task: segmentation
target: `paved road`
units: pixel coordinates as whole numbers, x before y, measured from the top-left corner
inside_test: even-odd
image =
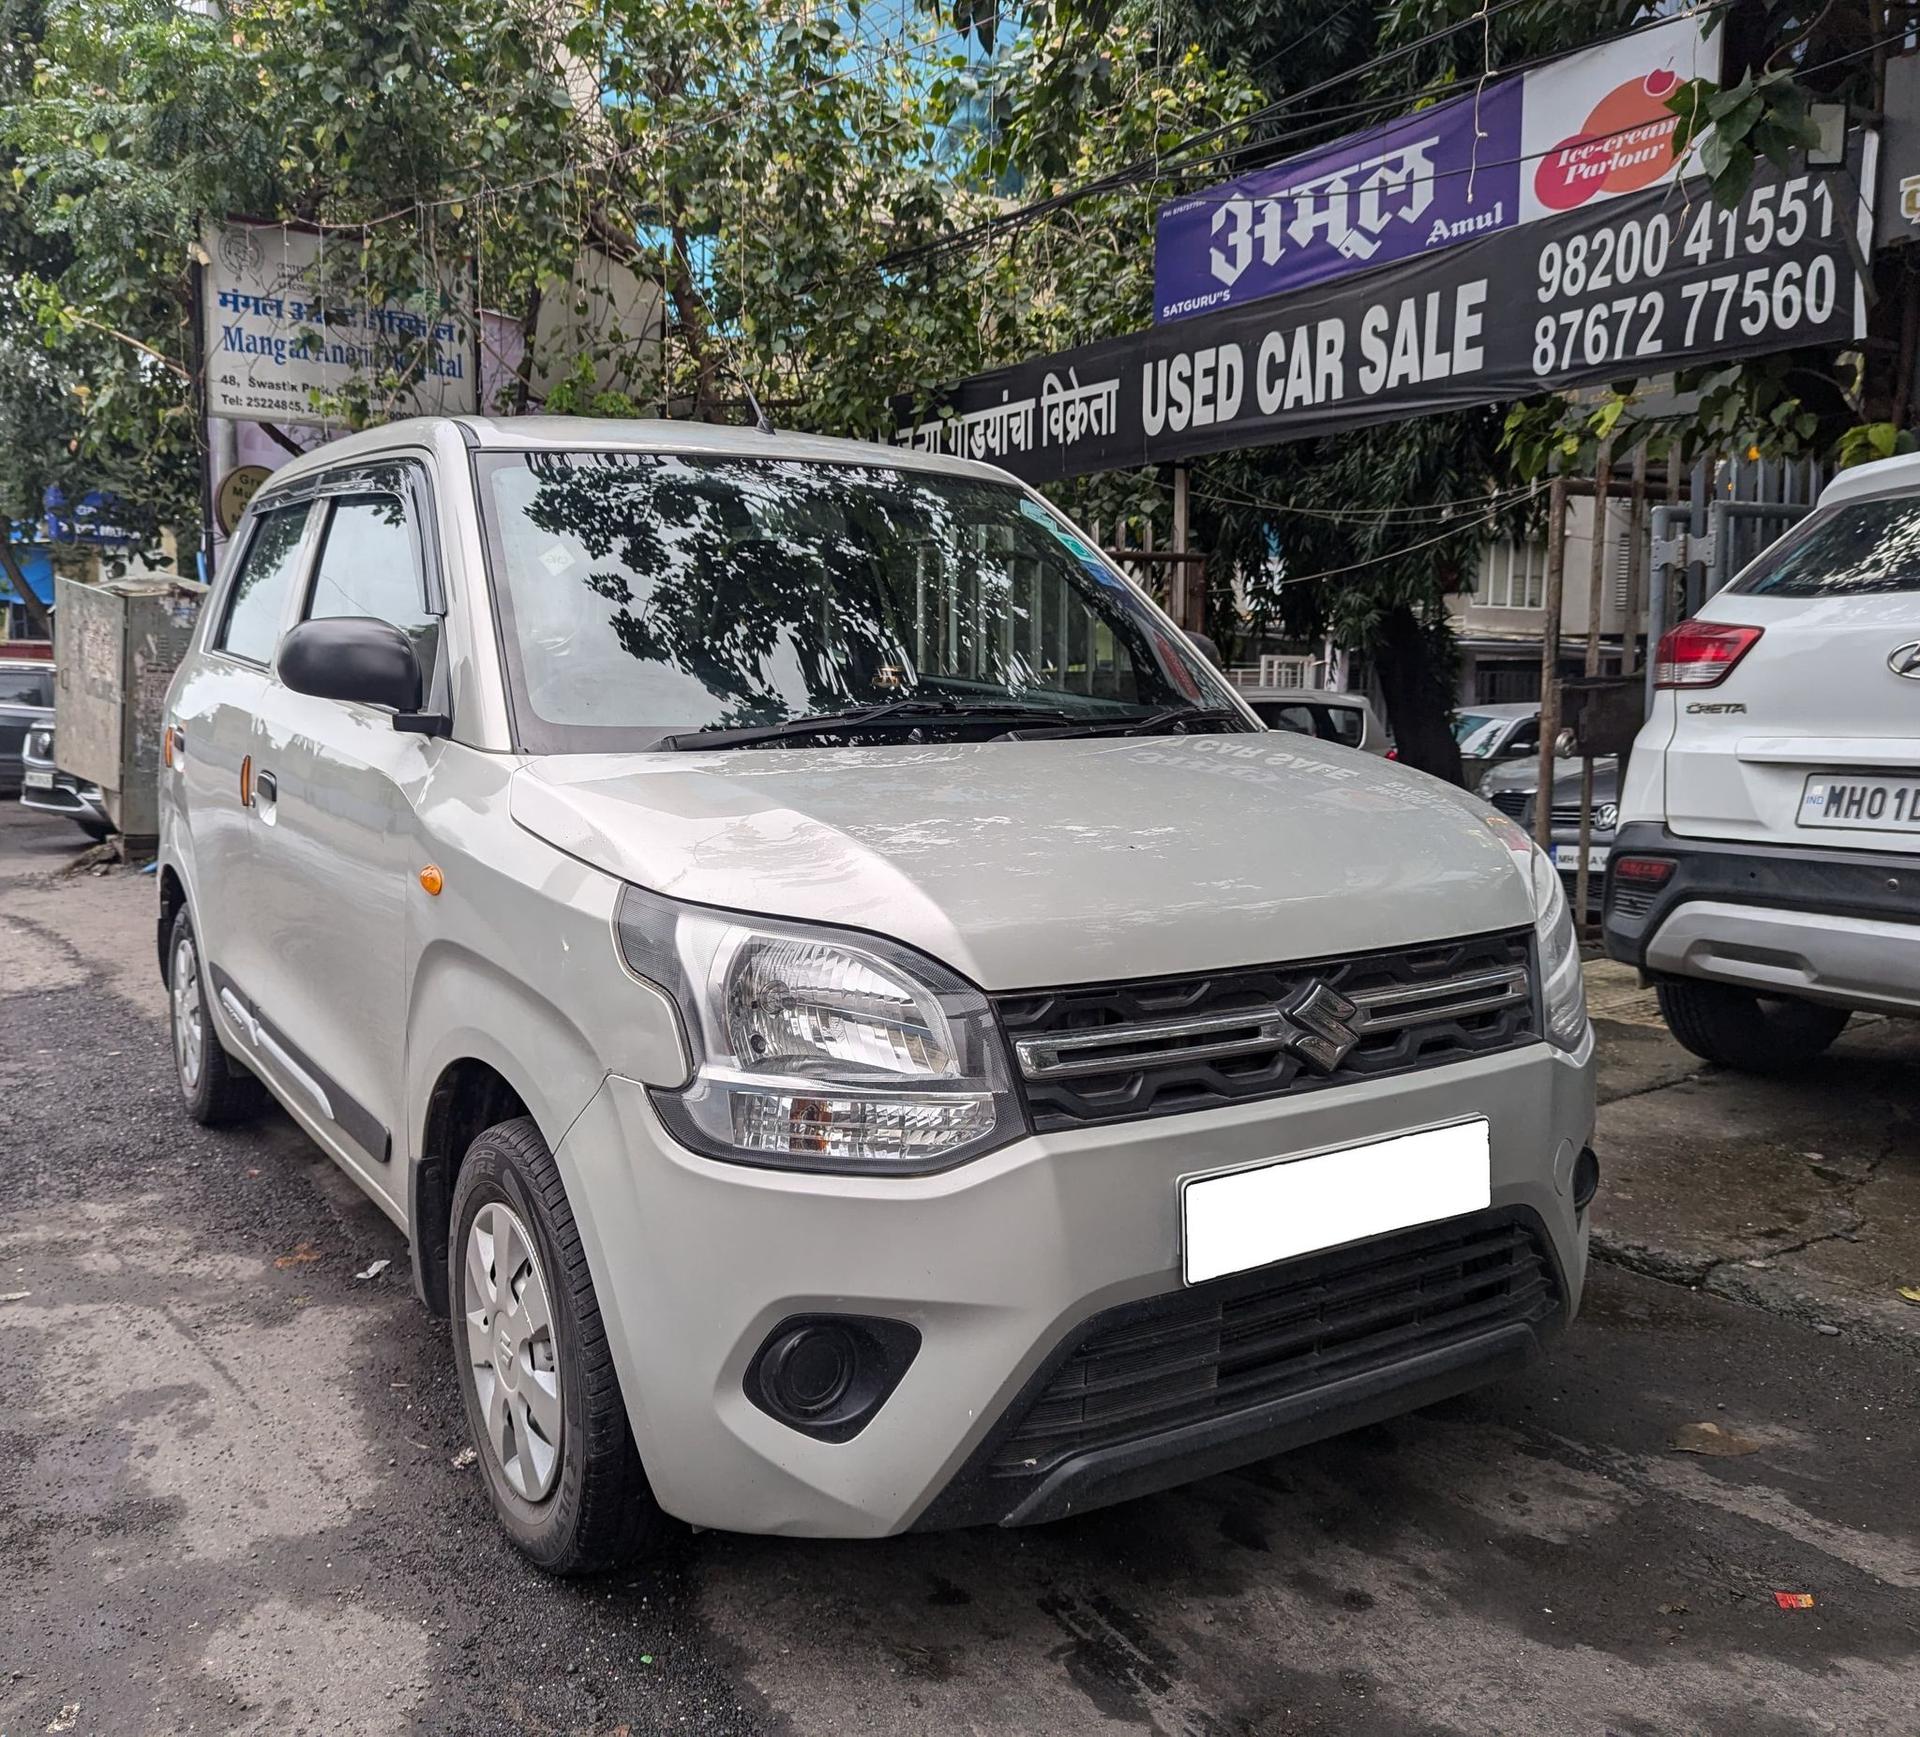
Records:
[[[1181,1491],[1048,1528],[841,1545],[701,1535],[646,1572],[560,1585],[530,1572],[494,1531],[475,1472],[455,1467],[464,1427],[441,1332],[407,1295],[401,1240],[282,1118],[222,1136],[198,1131],[174,1109],[152,962],[148,881],[124,874],[51,881],[74,838],[5,804],[0,821],[0,1428],[0,1737],[39,1733],[931,1732],[1406,1733],[1912,1733],[1920,1673],[1920,1504],[1912,1468],[1920,1410],[1911,1360],[1891,1347],[1608,1266],[1596,1270],[1587,1313],[1551,1365],[1477,1396]],[[1749,1457],[1701,1459],[1668,1448],[1676,1427],[1709,1420],[1761,1444]],[[1812,1591],[1813,1610],[1781,1611],[1774,1590]]]

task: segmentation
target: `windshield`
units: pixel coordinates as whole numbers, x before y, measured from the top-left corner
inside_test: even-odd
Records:
[[[1506,720],[1488,717],[1481,714],[1463,713],[1456,715],[1453,726],[1455,738],[1463,754],[1470,754],[1490,752]]]
[[[30,669],[7,669],[0,666],[0,704],[50,708],[54,705],[53,675],[50,671]]]
[[[1907,496],[1841,503],[1811,520],[1800,530],[1765,552],[1727,587],[1728,592],[1799,598],[1920,591],[1920,500]]]
[[[479,458],[480,489],[520,742],[533,752],[645,749],[683,732],[774,724],[806,715],[911,699],[967,705],[1020,703],[1096,722],[1232,703],[1223,684],[1192,645],[1147,610],[1112,567],[1049,511],[1013,486],[887,467],[622,453],[502,453]]]

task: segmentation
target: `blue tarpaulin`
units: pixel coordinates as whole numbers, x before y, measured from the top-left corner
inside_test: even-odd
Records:
[[[34,594],[42,603],[51,605],[53,599],[53,573],[50,551],[43,546],[14,542],[13,554]],[[0,603],[16,601],[12,585],[4,569],[0,569]]]

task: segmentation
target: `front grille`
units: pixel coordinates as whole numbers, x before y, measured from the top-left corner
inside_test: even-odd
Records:
[[[1530,933],[1517,931],[1311,962],[1003,995],[994,1005],[1013,1044],[1033,1125],[1041,1131],[1193,1111],[1424,1069],[1512,1048],[1537,1037],[1530,977]]]
[[[1525,813],[1529,800],[1529,793],[1522,790],[1503,789],[1492,796],[1491,801],[1494,807],[1511,817],[1518,818]]]
[[[1198,1287],[1098,1317],[1020,1417],[992,1448],[986,1470],[993,1479],[1037,1479],[1071,1456],[1123,1445],[1260,1406],[1450,1346],[1508,1324],[1539,1325],[1560,1308],[1553,1265],[1531,1223],[1496,1212],[1482,1213]]]

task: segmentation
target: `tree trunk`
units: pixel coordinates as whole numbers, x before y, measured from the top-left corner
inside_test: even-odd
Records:
[[[1451,661],[1444,629],[1422,625],[1410,609],[1401,604],[1383,613],[1371,649],[1401,762],[1459,785],[1464,783],[1460,752],[1452,731],[1453,697],[1449,678]]]
[[[0,519],[0,562],[16,596],[21,600],[30,623],[39,637],[52,639],[52,622],[50,613],[31,588],[11,545],[11,527]]]

